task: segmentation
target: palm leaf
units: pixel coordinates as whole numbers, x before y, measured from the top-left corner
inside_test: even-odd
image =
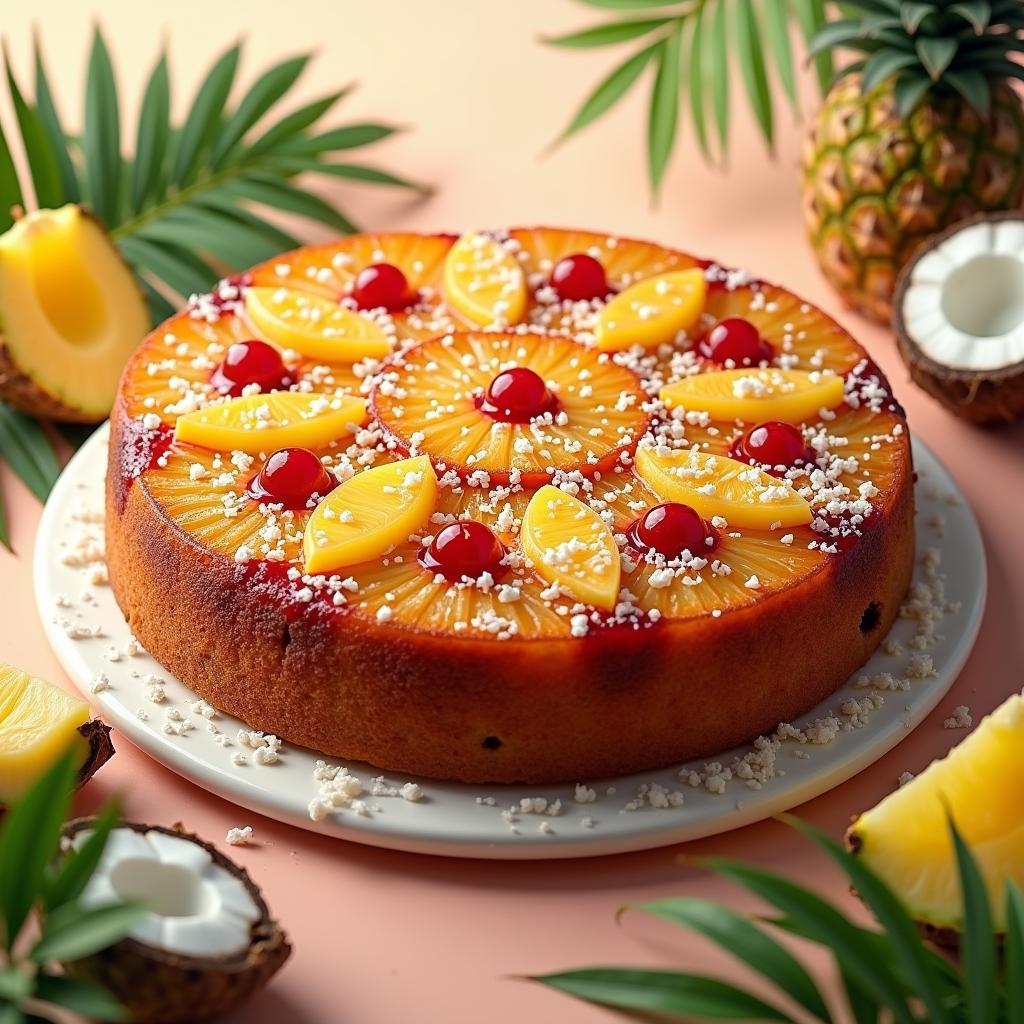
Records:
[[[543,41],[550,45],[566,48],[589,48],[615,44],[638,38],[670,23],[673,19],[663,17],[652,19],[615,21],[564,35],[552,37],[545,37]]]
[[[720,150],[723,156],[728,152],[730,111],[729,100],[730,86],[728,52],[728,33],[726,3],[720,1],[715,8],[708,40],[709,49],[704,63],[711,69],[712,103]]]
[[[51,147],[57,162],[61,183],[61,202],[78,202],[81,194],[78,175],[68,150],[67,136],[63,128],[51,91],[38,36],[34,40],[35,90],[36,111],[49,138]]]
[[[60,205],[62,197],[61,175],[49,136],[37,112],[27,104],[15,78],[5,40],[3,47],[3,55],[9,92],[20,132],[31,177],[37,207],[48,208]]]
[[[0,492],[0,543],[8,552],[13,553],[13,549],[11,545],[8,526],[6,507],[2,492]]]
[[[0,231],[6,231],[14,222],[14,212],[16,208],[23,208],[24,201],[18,177],[9,146],[1,124],[0,127]]]
[[[1005,895],[1006,917],[1006,930],[1004,965],[1004,975],[1007,992],[1007,1024],[1024,1024],[1024,892],[1015,884],[1008,882]]]
[[[170,139],[170,88],[166,54],[161,54],[149,77],[140,109],[130,194],[130,209],[133,214],[142,210],[148,201],[159,189],[165,172],[165,162]]]
[[[108,227],[116,223],[118,215],[118,202],[122,169],[120,149],[119,106],[117,90],[111,59],[98,26],[94,34],[87,78],[83,137],[82,144],[84,153],[89,200],[98,216]]]
[[[697,12],[693,22],[688,59],[690,111],[696,137],[702,154],[709,162],[711,158],[705,113],[705,91],[707,76],[704,64],[704,10],[703,5]]]
[[[24,413],[0,403],[0,451],[12,470],[40,501],[45,501],[58,477],[60,469],[54,449],[43,427],[34,419]]]
[[[670,36],[662,42],[657,59],[657,71],[651,95],[648,125],[648,162],[652,193],[657,196],[665,170],[675,144],[678,122],[680,67],[681,26],[677,26]]]
[[[768,83],[764,55],[760,46],[761,31],[752,0],[736,0],[736,31],[741,75],[749,101],[763,135],[771,148],[774,142],[774,128],[772,103]]]

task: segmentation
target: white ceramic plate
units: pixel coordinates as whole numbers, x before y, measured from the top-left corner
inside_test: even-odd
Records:
[[[848,702],[868,698],[873,691],[851,683],[795,725],[805,726],[833,714],[843,726],[827,744],[785,740],[776,753],[777,774],[758,789],[735,777],[717,794],[704,783],[690,784],[671,769],[609,780],[579,780],[595,790],[594,802],[576,803],[574,786],[472,786],[419,780],[424,797],[416,803],[393,795],[363,795],[365,815],[343,808],[314,823],[307,810],[320,785],[312,777],[318,754],[286,744],[276,765],[259,765],[236,737],[243,723],[223,715],[208,719],[192,710],[197,697],[145,653],[127,654],[132,638],[109,587],[102,584],[103,568],[95,544],[103,542],[101,517],[108,434],[104,427],[80,450],[61,477],[45,509],[37,539],[34,569],[37,603],[51,643],[68,674],[105,719],[158,761],[208,790],[252,810],[295,825],[366,844],[432,854],[486,858],[535,859],[599,855],[657,847],[733,829],[788,809],[841,783],[887,752],[931,711],[955,681],[975,641],[983,612],[986,589],[985,558],[977,523],[953,480],[926,446],[916,440],[919,578],[924,579],[926,551],[939,549],[947,602],[960,604],[957,611],[948,610],[937,632],[942,635],[926,652],[934,661],[935,675],[911,681],[909,690],[884,693],[884,704],[862,720]],[[878,652],[863,672],[906,676],[916,622],[900,618],[889,637],[905,650],[899,655]],[[559,814],[507,813],[525,797],[561,802]],[[642,786],[661,785],[668,807],[654,807],[644,799],[636,810],[625,810]],[[158,705],[146,697],[152,674],[162,678],[167,700]],[[368,784],[379,773],[360,763],[346,766]],[[725,752],[717,759],[726,767],[753,748]],[[97,673],[107,676],[109,686],[94,693]],[[387,784],[397,788],[409,779],[388,777]],[[244,766],[231,761],[238,752],[247,757]],[[179,736],[183,719],[195,726]]]

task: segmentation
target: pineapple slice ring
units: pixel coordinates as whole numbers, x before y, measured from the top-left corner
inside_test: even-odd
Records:
[[[832,410],[843,402],[844,384],[842,377],[819,371],[763,369],[723,370],[693,375],[661,388],[659,397],[670,409],[679,406],[691,411],[706,412],[715,420],[730,421],[762,422],[772,420],[795,424],[818,418],[822,410]]]
[[[391,342],[378,322],[334,301],[285,288],[251,287],[245,291],[245,307],[249,318],[262,336],[281,347],[294,350],[305,356],[320,360],[343,362],[355,362],[367,358],[382,359],[391,352]]]
[[[408,541],[410,536],[424,526],[434,509],[437,489],[437,480],[428,458],[421,456],[368,469],[344,482],[319,503],[307,522],[304,534],[304,562],[307,573],[325,573],[380,557],[393,548]]]
[[[492,236],[477,232],[472,232],[461,237],[448,253],[445,266],[445,296],[448,303],[468,324],[482,327],[517,324],[524,318],[528,299],[525,274],[512,248]]]
[[[348,396],[332,398],[312,393],[274,392],[235,398],[181,415],[176,422],[174,440],[210,449],[258,454],[292,446],[321,448],[346,437],[366,420],[366,403],[361,399]]]
[[[589,505],[551,485],[545,485],[535,492],[523,516],[520,539],[523,552],[543,579],[562,588],[579,601],[610,612],[617,602],[621,577],[621,561],[614,537],[606,524]]]
[[[777,479],[758,467],[748,465],[723,455],[706,453],[694,448],[662,451],[647,445],[639,447],[636,454],[636,471],[641,478],[662,500],[679,502],[692,506],[707,520],[720,515],[733,527],[767,530],[807,525],[814,519],[810,504],[796,492],[788,481]]]
[[[372,413],[403,451],[428,452],[438,467],[455,470],[463,479],[481,471],[495,484],[508,482],[511,474],[526,486],[538,486],[551,480],[552,472],[579,473],[588,478],[608,469],[627,456],[649,425],[641,382],[632,371],[569,339],[532,333],[461,332],[414,347],[385,369],[371,399]],[[495,420],[479,408],[481,397],[497,373],[512,366],[526,366],[539,373],[557,398],[557,410],[525,424]]]

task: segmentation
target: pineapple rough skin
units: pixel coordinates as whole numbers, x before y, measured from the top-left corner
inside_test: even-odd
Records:
[[[859,76],[851,75],[832,88],[813,124],[805,144],[803,161],[805,225],[824,275],[852,308],[881,322],[889,323],[897,275],[923,241],[953,224],[978,212],[1017,209],[1024,203],[1024,107],[1018,94],[1006,82],[993,85],[991,113],[986,120],[957,95],[929,95],[905,119],[897,113],[892,79],[862,95]]]

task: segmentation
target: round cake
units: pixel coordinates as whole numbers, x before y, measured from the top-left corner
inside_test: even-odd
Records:
[[[779,287],[673,249],[596,232],[535,228],[448,235],[367,234],[293,252],[221,284],[149,334],[125,370],[112,420],[107,502],[107,554],[112,587],[134,633],[157,660],[210,703],[258,729],[334,757],[364,761],[384,770],[477,783],[577,781],[653,768],[726,751],[816,707],[870,657],[892,624],[910,580],[914,551],[911,453],[905,417],[877,366],[845,331],[820,311]]]

